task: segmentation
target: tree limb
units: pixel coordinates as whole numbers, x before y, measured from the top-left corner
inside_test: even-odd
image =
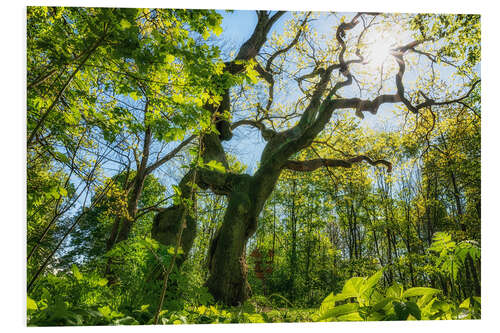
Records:
[[[231,130],[243,125],[247,125],[252,126],[259,129],[261,132],[262,136],[264,140],[269,141],[275,134],[276,136],[276,132],[272,130],[267,128],[262,122],[250,120],[241,120],[236,122],[231,125]]]
[[[146,168],[146,174],[149,174],[157,168],[159,167],[172,158],[183,148],[193,140],[196,136],[197,135],[192,135],[186,139],[170,152],[157,161]]]
[[[373,166],[381,164],[386,166],[388,172],[392,172],[392,164],[385,160],[380,159],[375,161],[364,155],[360,155],[355,157],[343,160],[337,159],[323,159],[321,158],[304,161],[289,160],[284,164],[283,168],[290,170],[304,172],[308,172],[313,171],[321,167],[336,167],[351,168],[353,164],[358,163],[364,161],[368,163]]]

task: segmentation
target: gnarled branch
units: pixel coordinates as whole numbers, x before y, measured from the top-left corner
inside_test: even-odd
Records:
[[[292,171],[308,172],[313,171],[321,167],[336,167],[351,168],[353,164],[358,163],[364,161],[368,163],[373,166],[381,164],[386,166],[388,172],[392,172],[392,164],[385,160],[380,159],[374,161],[369,157],[364,155],[360,155],[355,157],[343,160],[339,159],[325,159],[321,158],[304,161],[289,160],[284,164],[283,169],[294,170]]]
[[[227,172],[222,172],[211,169],[199,167],[197,168],[198,176],[196,181],[199,186],[204,189],[210,188],[212,192],[218,195],[228,195],[232,191],[234,180],[243,175],[241,175],[226,171]]]
[[[261,131],[262,136],[264,140],[269,141],[275,134],[276,136],[276,132],[272,130],[267,128],[263,123],[259,121],[249,120],[239,120],[231,125],[231,130],[243,125],[248,125],[257,128]]]

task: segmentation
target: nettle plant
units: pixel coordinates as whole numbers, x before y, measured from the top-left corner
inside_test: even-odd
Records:
[[[440,298],[441,290],[427,287],[414,287],[405,290],[400,284],[394,284],[383,293],[379,292],[377,285],[384,271],[379,271],[370,277],[354,277],[346,281],[341,293],[336,294],[332,293],[324,299],[319,309],[313,318],[317,321],[370,321],[393,320],[425,320],[448,319],[480,319],[480,297],[468,298],[458,305]]]

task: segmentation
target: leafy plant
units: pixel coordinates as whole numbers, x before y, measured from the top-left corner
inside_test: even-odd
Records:
[[[459,270],[464,268],[467,258],[469,257],[474,261],[480,260],[481,252],[480,247],[476,241],[468,240],[457,243],[453,241],[450,234],[443,232],[436,232],[433,237],[433,242],[428,250],[439,255],[436,261],[438,267],[446,274],[456,280]]]
[[[480,297],[473,298],[475,306],[471,306],[471,300],[467,299],[458,306],[453,303],[438,299],[441,290],[425,287],[415,287],[404,290],[400,284],[394,284],[386,290],[384,294],[379,292],[376,287],[382,276],[382,270],[369,277],[354,277],[346,281],[341,293],[337,294],[332,293],[324,299],[314,319],[318,321],[347,321],[414,320],[449,319],[468,319],[477,318],[481,315],[476,304],[480,304]]]

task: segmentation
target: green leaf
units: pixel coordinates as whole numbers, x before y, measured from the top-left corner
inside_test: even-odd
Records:
[[[453,250],[455,248],[456,244],[456,243],[452,241],[451,235],[445,232],[436,232],[433,236],[433,242],[429,248],[428,250],[431,251],[438,252],[441,254],[439,255],[444,255],[449,251]]]
[[[382,276],[382,271],[383,270],[379,271],[374,274],[365,281],[361,288],[361,294],[369,293],[374,288],[381,278]]]
[[[394,310],[396,315],[396,319],[399,320],[406,320],[408,317],[410,313],[410,311],[407,306],[404,302],[400,302],[394,301],[393,304]]]
[[[209,38],[210,36],[210,32],[207,28],[203,33],[202,36],[205,40]]]
[[[223,27],[217,26],[213,29],[214,34],[218,37],[222,32],[223,31],[222,28]]]
[[[259,75],[257,71],[251,68],[247,67],[246,73],[246,77],[250,80],[251,83],[256,84],[258,81],[258,75]]]
[[[99,306],[98,310],[106,319],[111,320],[115,319],[116,318],[121,317],[124,315],[121,313],[117,312],[113,310],[107,305],[106,306],[100,307]]]
[[[68,157],[68,156],[60,152],[56,151],[53,153],[56,158],[63,163],[70,164],[71,162],[71,161]]]
[[[405,302],[405,304],[408,310],[409,314],[410,314],[418,320],[421,320],[421,313],[420,309],[416,303],[412,302]]]
[[[402,298],[403,290],[402,286],[398,284],[394,284],[386,290],[386,296],[388,297],[392,297],[397,299],[401,299]]]
[[[226,171],[224,166],[221,162],[214,160],[212,160],[207,163],[206,164],[207,167],[213,170],[223,173]]]
[[[179,197],[183,194],[182,193],[180,189],[177,185],[172,185],[172,187],[176,196]]]
[[[321,304],[320,308],[320,312],[333,308],[335,305],[336,301],[340,301],[344,300],[349,297],[347,296],[346,296],[341,293],[336,295],[332,292],[325,298]]]
[[[172,96],[172,99],[174,103],[181,104],[184,102],[184,98],[183,96],[179,94],[176,94]]]
[[[317,320],[325,320],[334,318],[351,313],[357,311],[359,307],[357,303],[349,303],[341,305],[340,305],[326,311],[322,314],[320,316]]]
[[[134,91],[130,93],[129,96],[135,101],[139,100],[140,98],[140,97],[137,92]]]
[[[443,301],[435,301],[432,305],[431,309],[435,311],[440,311],[438,310],[445,312],[445,313],[450,311],[450,304],[447,303]]]
[[[390,298],[384,298],[373,306],[373,310],[376,311],[382,310],[383,308],[387,306],[387,304],[391,302],[394,299]]]
[[[167,251],[168,254],[173,255],[175,254],[175,247],[171,246],[170,246]],[[177,250],[177,254],[183,254],[183,251],[181,247],[180,246]]]
[[[32,311],[37,310],[38,308],[38,307],[36,303],[33,299],[28,296],[27,299],[27,310]]]
[[[167,54],[165,57],[166,64],[167,63],[171,63],[175,61],[175,56],[171,55],[172,54]]]
[[[336,317],[337,321],[363,321],[363,319],[360,315],[359,312],[353,312],[348,314]]]
[[[420,308],[422,308],[426,306],[434,299],[435,299],[432,294],[426,294],[418,299],[417,304]]]
[[[166,309],[161,311],[160,311],[158,315],[158,317],[161,317],[159,318],[164,317],[162,316],[166,314],[170,311],[167,309]],[[141,308],[142,310],[142,307]]]
[[[131,23],[124,19],[123,18],[120,22],[120,28],[123,30],[127,29],[131,27]]]
[[[469,309],[470,307],[470,298],[468,298],[464,300],[459,306],[459,308]]]
[[[61,196],[59,189],[59,187],[55,186],[49,189],[48,194],[49,195],[55,199],[59,199]]]
[[[252,323],[265,323],[265,321],[261,314],[247,314],[247,316],[248,320]]]
[[[385,315],[379,312],[373,312],[369,314],[367,318],[368,321],[380,321],[384,320],[385,316]]]
[[[362,288],[364,282],[364,278],[362,277],[354,277],[350,279],[344,284],[342,291],[342,294],[347,297],[359,297],[361,294],[361,286]]]
[[[109,318],[111,313],[111,311],[110,307],[106,305],[107,306],[99,307],[98,310],[105,318]]]
[[[140,310],[135,310],[137,311],[144,312],[148,310],[150,306],[150,304],[145,304],[147,305],[142,305]]]
[[[132,317],[129,316],[115,320],[115,322],[113,322],[117,325],[139,325],[140,323],[135,319]]]
[[[106,278],[99,278],[96,282],[97,285],[103,287],[107,285],[108,281]]]
[[[73,264],[72,266],[72,270],[73,276],[77,279],[75,280],[79,281],[83,279],[83,274],[81,273],[76,265],[77,264]]]
[[[405,298],[416,296],[419,296],[432,295],[440,293],[441,291],[437,289],[425,287],[416,287],[408,289],[403,293],[402,297]]]

